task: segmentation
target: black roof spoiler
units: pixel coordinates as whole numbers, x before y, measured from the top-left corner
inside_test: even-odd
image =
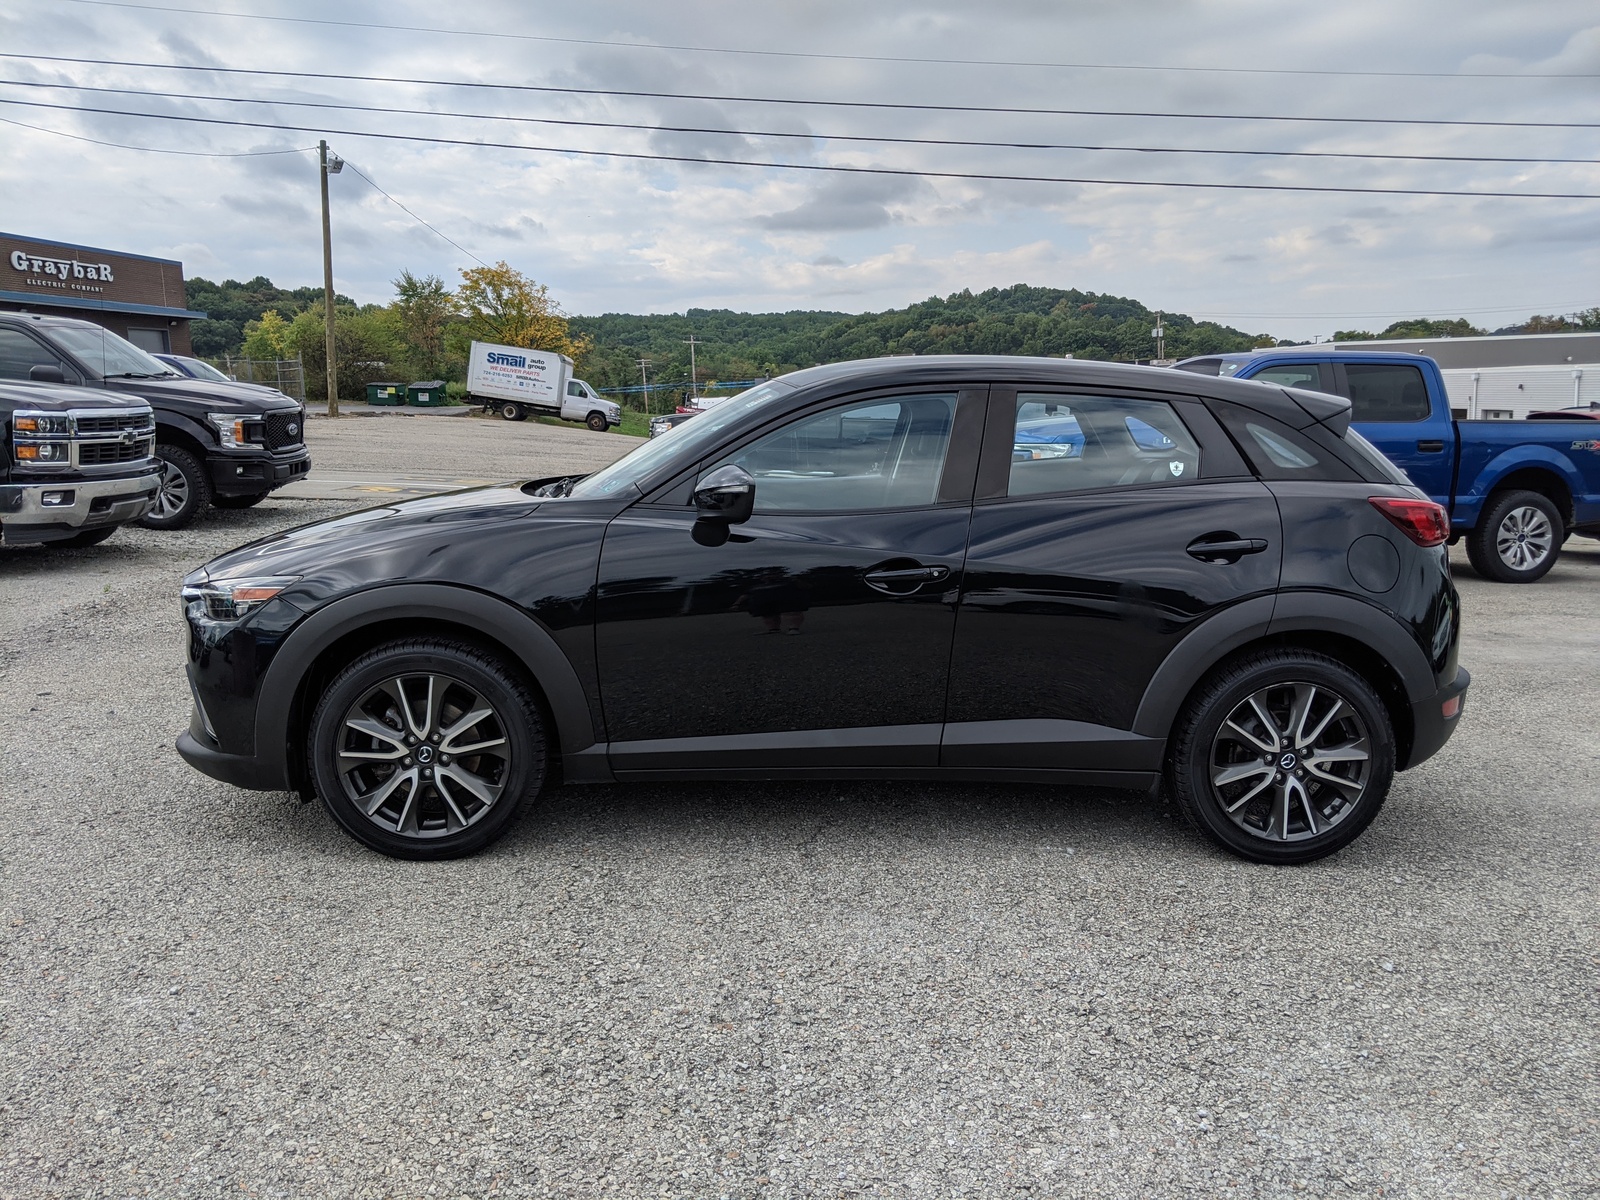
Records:
[[[1316,422],[1325,426],[1341,437],[1347,433],[1351,419],[1351,402],[1346,398],[1325,393],[1295,388],[1284,388],[1285,393]]]

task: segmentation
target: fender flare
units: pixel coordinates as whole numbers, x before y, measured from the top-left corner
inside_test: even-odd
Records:
[[[1286,592],[1273,597],[1256,597],[1234,605],[1199,624],[1181,640],[1151,678],[1135,716],[1132,732],[1151,737],[1168,737],[1182,704],[1199,680],[1219,662],[1240,647],[1267,637],[1302,632],[1337,634],[1365,644],[1386,661],[1399,678],[1411,705],[1435,695],[1440,686],[1424,650],[1397,620],[1384,610],[1358,598],[1319,592]]]
[[[562,753],[569,756],[598,742],[589,704],[576,671],[547,629],[513,604],[474,590],[448,584],[410,584],[380,585],[330,603],[295,626],[272,659],[258,694],[255,728],[255,753],[281,767],[287,779],[289,756],[289,716],[302,681],[318,657],[337,640],[377,621],[440,620],[480,630],[509,649],[543,692],[550,707]]]

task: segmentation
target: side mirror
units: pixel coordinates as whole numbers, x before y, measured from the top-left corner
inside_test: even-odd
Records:
[[[752,514],[755,496],[755,482],[752,476],[741,467],[730,464],[715,469],[702,478],[696,486],[693,494],[699,518],[732,525],[746,522]]]
[[[58,365],[46,365],[42,364],[31,366],[29,373],[29,378],[31,382],[65,384],[65,377],[62,368]]]

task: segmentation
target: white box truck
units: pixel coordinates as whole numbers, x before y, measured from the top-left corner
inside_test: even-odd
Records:
[[[556,353],[473,341],[470,350],[467,379],[468,399],[482,406],[485,412],[498,411],[504,419],[522,421],[531,413],[558,416],[566,420],[584,423],[593,430],[602,431],[621,422],[621,406],[598,396],[589,384],[572,376],[573,364],[569,357]]]

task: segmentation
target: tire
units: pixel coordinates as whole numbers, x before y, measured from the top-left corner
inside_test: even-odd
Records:
[[[1544,577],[1557,561],[1565,534],[1564,522],[1556,506],[1542,494],[1524,490],[1516,490],[1493,496],[1477,524],[1466,537],[1469,561],[1480,576],[1497,582],[1530,583]]]
[[[1389,713],[1367,680],[1335,659],[1309,651],[1283,650],[1256,653],[1226,666],[1202,684],[1189,699],[1174,728],[1167,782],[1189,822],[1222,848],[1256,862],[1287,865],[1310,862],[1333,853],[1352,842],[1377,815],[1393,780],[1396,743]],[[1268,727],[1255,706],[1275,723]]]
[[[340,672],[323,693],[309,726],[307,751],[316,792],[332,818],[359,841],[394,858],[438,861],[472,854],[491,844],[508,829],[523,806],[539,795],[548,775],[547,737],[541,709],[529,683],[497,657],[464,642],[414,638],[384,644],[361,656]],[[465,715],[485,710],[489,713],[465,728],[458,727]],[[451,754],[452,744],[482,751],[473,755]]]
[[[604,413],[597,411],[588,413],[585,423],[589,429],[598,432],[605,432],[610,425]]]
[[[92,547],[101,544],[110,538],[116,530],[117,526],[113,526],[84,531],[62,540],[44,543],[47,548],[75,549]]]
[[[522,405],[511,402],[505,402],[498,409],[503,419],[510,421],[524,421],[527,417],[527,411]]]
[[[250,508],[267,498],[270,494],[270,490],[254,494],[239,496],[214,496],[211,502],[214,508],[234,510]]]
[[[187,527],[212,500],[212,489],[202,463],[188,451],[172,444],[157,444],[156,455],[165,463],[159,485],[156,506],[138,523],[148,529],[175,530]]]

